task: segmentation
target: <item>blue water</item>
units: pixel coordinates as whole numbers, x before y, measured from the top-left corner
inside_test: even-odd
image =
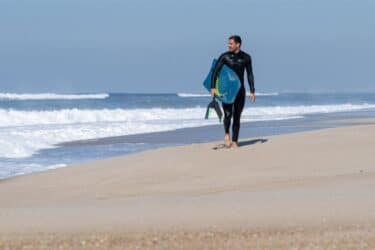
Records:
[[[203,119],[206,107],[211,98],[205,94],[177,93],[167,94],[128,94],[124,93],[70,94],[14,94],[0,93],[0,179],[62,166],[159,147],[219,139],[222,137],[222,128],[217,118]],[[321,119],[350,118],[362,116],[373,116],[375,109],[375,93],[258,93],[256,101],[253,105],[247,100],[242,116],[241,136],[251,136],[273,134],[297,131],[302,127],[309,129],[321,127],[318,123]],[[68,143],[80,139],[80,143]]]

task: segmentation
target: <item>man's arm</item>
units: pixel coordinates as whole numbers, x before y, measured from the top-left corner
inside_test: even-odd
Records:
[[[218,73],[221,69],[224,64],[224,54],[225,53],[221,54],[217,61],[212,74],[211,79],[211,89],[215,88],[215,83]]]
[[[247,74],[248,82],[250,88],[250,92],[253,93],[255,92],[254,79],[253,71],[252,66],[252,60],[250,54],[248,57],[248,62],[246,64],[246,70]]]

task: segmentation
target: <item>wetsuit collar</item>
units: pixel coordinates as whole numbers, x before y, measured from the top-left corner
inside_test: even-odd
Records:
[[[237,53],[235,52],[231,52],[236,55],[237,55],[241,52],[241,48]]]

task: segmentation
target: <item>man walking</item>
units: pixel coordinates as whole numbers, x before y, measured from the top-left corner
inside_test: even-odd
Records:
[[[228,50],[220,55],[213,71],[211,82],[211,95],[213,96],[216,94],[215,81],[219,72],[224,64],[231,68],[238,76],[241,82],[241,87],[235,99],[234,103],[230,104],[222,104],[224,112],[224,131],[225,129],[224,141],[225,145],[234,148],[238,147],[238,138],[240,126],[240,119],[242,111],[244,107],[246,93],[244,85],[244,73],[246,68],[249,87],[250,87],[250,100],[252,104],[255,100],[254,78],[252,70],[252,63],[251,56],[247,53],[241,50],[241,45],[242,41],[240,36],[236,35],[233,35],[228,38]],[[233,117],[232,134],[232,143],[230,140],[229,130],[232,116]]]

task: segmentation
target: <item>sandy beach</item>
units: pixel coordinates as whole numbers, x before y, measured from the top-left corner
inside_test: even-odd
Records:
[[[375,183],[375,120],[366,120],[366,124],[281,135],[250,138],[241,140],[241,147],[236,150],[221,148],[220,141],[159,149],[11,178],[0,181],[0,249],[203,249],[375,249],[375,201],[374,197]]]

